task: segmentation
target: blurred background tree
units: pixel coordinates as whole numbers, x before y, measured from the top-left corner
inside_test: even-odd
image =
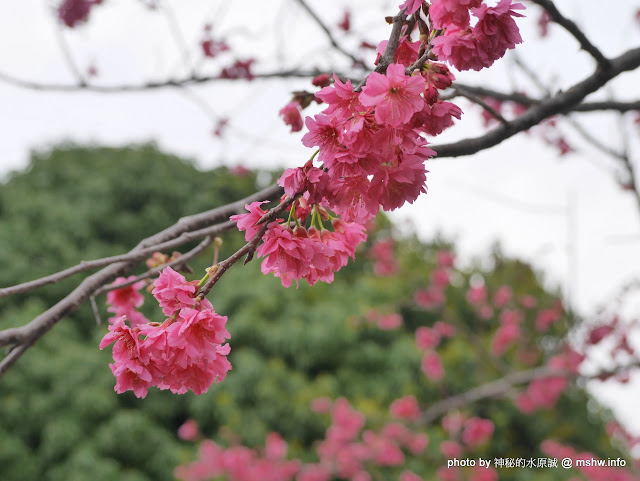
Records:
[[[160,481],[173,479],[173,467],[193,459],[193,446],[176,438],[176,430],[188,419],[196,419],[203,434],[227,445],[263,446],[267,432],[279,432],[289,443],[290,455],[311,461],[313,443],[322,437],[330,419],[309,409],[313,399],[345,397],[367,416],[369,426],[379,427],[388,421],[391,401],[406,394],[415,395],[424,408],[509,373],[540,364],[566,342],[574,321],[570,313],[563,313],[543,335],[534,328],[539,310],[558,308],[558,294],[542,288],[538,275],[526,263],[504,257],[497,247],[488,263],[453,272],[442,303],[426,306],[419,293],[432,284],[438,253],[456,250],[446,239],[423,243],[412,233],[400,234],[385,217],[381,217],[356,261],[337,274],[334,284],[283,289],[278,279],[260,275],[258,261],[230,271],[212,293],[217,312],[230,318],[232,372],[205,395],[176,396],[167,391],[151,390],[145,399],[136,399],[131,392],[119,396],[113,391],[114,379],[108,367],[110,352],[96,348],[107,327],[94,325],[92,310],[87,305],[59,324],[1,379],[0,386],[0,462],[2,479],[13,481]],[[245,197],[271,177],[271,172],[234,172],[224,167],[202,172],[189,161],[163,153],[151,144],[118,149],[67,145],[33,154],[28,169],[12,174],[0,188],[0,285],[10,285],[90,259],[118,253],[183,216]],[[621,456],[620,446],[613,446],[604,426],[612,416],[591,399],[581,383],[573,382],[554,407],[525,415],[513,404],[520,387],[460,408],[461,412],[490,419],[496,424],[492,440],[472,453],[473,457],[539,457],[541,441],[551,438],[606,458]],[[468,300],[469,288],[481,282],[490,298],[504,285],[510,285],[519,310],[523,334],[501,356],[491,351],[501,309],[484,312]],[[0,299],[1,328],[21,325],[58,300],[77,281],[73,278],[23,296]],[[440,382],[427,379],[420,367],[422,354],[415,344],[415,329],[442,321],[454,326],[457,334],[437,347],[446,373]],[[435,470],[445,463],[439,444],[449,438],[437,415],[423,429],[431,439],[428,447],[410,466],[425,479],[433,479]],[[566,470],[500,470],[500,480],[567,480]],[[239,232],[225,235],[222,255],[231,254],[241,243]],[[190,263],[198,273],[211,263],[211,250]],[[385,325],[381,317],[399,313],[402,324]],[[103,296],[98,301],[103,320],[107,317]],[[395,470],[386,470],[383,479],[396,479]],[[394,266],[380,266],[386,255]],[[385,255],[376,247],[387,242]],[[151,318],[157,315],[151,308],[144,313]]]

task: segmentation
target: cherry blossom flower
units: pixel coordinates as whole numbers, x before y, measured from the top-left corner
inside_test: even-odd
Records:
[[[467,420],[464,429],[462,436],[462,439],[465,444],[470,447],[475,447],[483,444],[490,439],[494,431],[494,425],[492,421],[488,419],[484,419],[477,417],[472,417]]]
[[[123,288],[112,290],[107,293],[107,303],[109,306],[107,310],[114,313],[118,316],[126,315],[129,312],[141,306],[144,302],[144,296],[138,291],[144,287],[145,283],[143,280]],[[113,285],[123,284],[136,278],[134,275],[127,278],[119,277],[113,283]]]
[[[154,283],[154,287],[152,294],[158,301],[163,311],[166,316],[171,316],[184,307],[192,307],[195,303],[193,296],[196,291],[196,286],[192,283],[187,282],[185,278],[170,267],[166,267],[161,273],[159,277]]]
[[[422,110],[424,104],[424,100],[421,95],[425,88],[425,79],[421,76],[406,76],[404,66],[400,64],[390,64],[385,75],[374,72],[370,74],[359,98],[362,104],[366,106],[375,106],[375,118],[378,123],[388,125],[392,127],[398,127],[403,124],[407,124],[415,112]]]
[[[440,356],[434,351],[427,351],[424,355],[422,360],[421,367],[423,372],[429,380],[436,382],[441,380],[444,375],[444,368]]]
[[[433,26],[438,29],[443,29],[453,25],[463,28],[469,26],[470,20],[469,9],[480,7],[482,0],[432,0],[431,5],[429,9],[429,13]]]
[[[398,7],[401,9],[406,9],[406,14],[409,15],[415,13],[421,6],[423,2],[423,0],[407,0]]]
[[[403,419],[413,421],[417,421],[420,417],[421,413],[417,399],[413,396],[410,395],[394,400],[390,407],[390,412],[392,416],[398,419]]]
[[[230,217],[230,220],[236,222],[237,226],[240,231],[245,231],[245,238],[248,243],[258,233],[261,227],[257,222],[268,212],[259,207],[263,204],[268,203],[268,201],[260,201],[245,205],[246,210],[250,213],[234,215]]]
[[[283,118],[285,124],[291,126],[291,132],[301,131],[303,127],[303,122],[301,114],[300,104],[295,101],[289,103],[279,111],[279,115]]]

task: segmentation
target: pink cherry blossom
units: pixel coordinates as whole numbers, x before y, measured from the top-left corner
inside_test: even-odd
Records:
[[[401,9],[406,9],[406,14],[409,15],[415,13],[421,6],[424,2],[424,0],[407,0],[398,7]]]
[[[188,441],[194,441],[198,437],[199,433],[199,429],[198,425],[196,421],[192,419],[189,419],[179,427],[177,433],[179,438]]]
[[[450,440],[446,440],[440,443],[440,450],[443,455],[447,458],[451,459],[452,458],[458,458],[462,455],[463,451],[463,447],[458,443],[454,441]]]
[[[397,48],[394,54],[394,58],[393,62],[397,64],[401,64],[408,67],[417,60],[421,41],[410,42],[406,36],[401,36],[398,42]],[[377,52],[377,57],[375,63],[377,65],[380,58],[386,49],[388,44],[388,40],[383,40],[378,45],[376,50]]]
[[[291,132],[301,131],[303,127],[303,122],[301,114],[300,104],[295,101],[289,103],[279,111],[279,115],[283,118],[285,124],[291,126]]]
[[[462,436],[462,439],[465,444],[470,447],[475,447],[483,444],[490,439],[494,431],[494,425],[492,421],[488,419],[484,419],[477,417],[472,417],[467,420],[464,429]]]
[[[470,481],[499,481],[498,473],[494,467],[490,466],[473,466]]]
[[[513,17],[523,17],[523,15],[514,11],[525,9],[524,5],[517,3],[512,5],[512,0],[500,0],[495,7],[489,7],[485,4],[482,4],[473,10],[473,14],[479,19],[473,30],[475,35],[478,40],[478,49],[486,59],[485,62],[485,67],[489,66],[496,60],[504,56],[506,50],[514,48],[516,44],[522,43],[522,39]]]
[[[425,103],[422,110],[414,116],[415,128],[429,135],[436,136],[454,124],[454,118],[460,119],[462,115],[462,110],[455,104],[438,100],[432,104]]]
[[[427,171],[424,166],[424,159],[414,155],[412,156],[406,156],[400,164],[395,166],[386,166],[378,170],[374,175],[371,181],[370,194],[377,197],[382,207],[386,211],[395,210],[403,205],[407,202],[411,204],[416,200],[421,193],[427,193],[426,180]]]
[[[421,95],[425,88],[425,79],[421,76],[407,76],[403,64],[390,64],[385,75],[374,72],[370,74],[359,98],[362,104],[366,106],[375,106],[375,119],[380,124],[385,124],[395,128],[403,124],[407,124],[415,112],[419,111],[423,108],[424,100]]]
[[[510,301],[513,296],[513,289],[509,286],[501,286],[494,295],[493,299],[493,303],[494,307],[498,308],[498,309],[503,307]]]
[[[60,21],[70,28],[74,28],[78,25],[87,21],[89,17],[91,10],[94,6],[102,3],[102,0],[63,0],[58,9],[58,16]]]
[[[392,416],[398,419],[403,419],[413,421],[419,420],[421,413],[417,399],[413,396],[410,395],[394,400],[390,407],[390,412]]]
[[[447,28],[444,35],[438,36],[432,40],[433,51],[437,56],[440,61],[447,61],[457,69],[461,71],[470,69],[478,71],[487,66],[480,58],[480,53],[478,49],[478,41],[470,28],[461,28],[454,25]]]
[[[416,344],[419,350],[427,350],[432,349],[438,346],[440,342],[440,335],[435,329],[427,327],[422,326],[417,328],[415,335],[416,339]]]
[[[116,313],[117,316],[125,315],[130,311],[141,306],[144,302],[144,296],[138,291],[144,287],[145,283],[143,280],[126,287],[110,291],[107,294],[108,311]],[[134,275],[127,278],[119,277],[113,283],[113,285],[121,284],[136,278]]]
[[[344,83],[334,74],[334,82],[333,86],[326,86],[314,95],[329,106],[322,112],[327,115],[336,113],[345,120],[350,116],[356,113],[366,110],[359,101],[359,93],[355,92],[350,80]]]
[[[158,301],[163,311],[166,316],[171,316],[184,307],[190,307],[194,305],[196,300],[192,297],[196,291],[196,286],[192,283],[187,282],[185,278],[170,267],[166,267],[160,274],[159,278],[154,283],[154,287],[152,294]]]
[[[470,18],[468,9],[480,7],[482,0],[432,0],[429,10],[429,14],[432,21],[433,26],[438,29],[448,28],[452,24],[462,28],[469,26]]]
[[[439,381],[443,378],[444,374],[444,368],[440,356],[434,351],[429,351],[424,354],[422,361],[421,366],[423,372],[430,380],[435,382]]]
[[[438,333],[440,337],[445,338],[451,338],[455,336],[456,332],[456,327],[452,324],[448,322],[441,321],[437,321],[432,328]]]
[[[418,306],[424,309],[428,310],[432,310],[437,308],[444,304],[446,298],[443,291],[441,289],[433,288],[427,288],[423,289],[418,289],[414,294],[414,300]]]
[[[411,471],[404,471],[400,474],[399,481],[423,481],[423,478],[422,478]]]

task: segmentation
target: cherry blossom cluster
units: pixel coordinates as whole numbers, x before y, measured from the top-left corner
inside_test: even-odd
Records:
[[[110,319],[109,331],[100,342],[100,350],[112,344],[114,363],[109,365],[116,379],[115,391],[119,393],[132,390],[137,397],[145,398],[149,387],[156,386],[160,389],[168,389],[177,394],[186,393],[190,388],[196,395],[206,392],[213,383],[222,381],[231,367],[227,357],[230,351],[229,345],[224,343],[230,336],[225,326],[228,319],[217,314],[208,300],[196,298],[198,281],[189,282],[170,267],[166,267],[155,282],[152,293],[167,318],[161,323],[148,321],[135,309],[143,304],[143,296],[138,292],[144,281],[108,293],[109,310],[117,315]],[[121,278],[114,283],[124,283],[127,279]]]
[[[450,282],[451,271],[455,263],[455,258],[454,254],[446,250],[441,250],[436,255],[436,268],[430,273],[430,283],[428,287],[416,290],[414,297],[415,303],[422,308],[428,310],[433,310],[443,305],[446,299],[445,290]]]
[[[593,463],[592,460],[599,460],[599,457],[590,452],[580,452],[571,447],[559,443],[552,440],[546,440],[541,443],[541,451],[547,455],[560,459],[568,458],[574,461],[575,465],[574,469],[578,470],[587,481],[635,481],[638,475],[622,467],[611,466],[607,466],[605,460],[600,463]],[[583,465],[578,465],[577,460],[591,461]]]
[[[346,265],[349,257],[354,257],[357,246],[366,239],[365,228],[360,224],[353,222],[345,222],[338,218],[330,219],[326,211],[318,206],[310,207],[304,203],[297,203],[290,209],[290,216],[295,215],[297,225],[292,228],[289,223],[279,219],[269,223],[262,237],[263,242],[256,250],[257,256],[265,258],[260,266],[263,274],[272,273],[281,280],[283,286],[289,287],[294,279],[297,283],[302,278],[312,286],[319,280],[329,283],[333,281],[334,273]],[[239,230],[244,231],[246,240],[251,241],[260,231],[260,220],[268,213],[259,206],[265,202],[255,202],[245,206],[249,213],[231,216],[231,220],[236,221]],[[298,222],[303,221],[312,214],[312,225],[307,229]],[[331,223],[333,230],[326,229],[322,217]]]
[[[287,444],[278,433],[270,433],[266,438],[264,450],[259,451],[242,446],[224,447],[211,440],[205,440],[199,445],[198,459],[190,464],[179,466],[174,471],[175,478],[185,481],[203,481],[222,476],[229,481],[255,481],[259,480],[272,481],[290,481],[299,470],[301,464],[299,460],[286,461]]]
[[[225,448],[208,439],[200,444],[197,461],[177,467],[174,473],[177,478],[184,481],[203,481],[223,475],[230,481],[254,481],[258,480],[287,481],[329,481],[336,478],[358,481],[372,481],[367,468],[376,467],[400,467],[405,463],[406,454],[418,455],[424,452],[429,442],[427,434],[416,432],[405,424],[395,422],[387,423],[379,430],[363,430],[366,420],[362,413],[354,409],[346,399],[341,398],[333,402],[325,398],[314,401],[313,409],[317,412],[330,414],[331,422],[322,441],[316,445],[317,462],[303,462],[299,460],[286,460],[287,445],[277,433],[271,433],[267,436],[264,449],[259,451],[240,446]],[[416,481],[422,478],[407,469],[400,473],[399,481]],[[398,411],[393,406],[391,411]]]
[[[272,244],[272,249],[261,249],[270,258],[263,262],[263,272],[273,272],[287,287],[293,280],[306,279],[311,284],[319,280],[330,282],[333,278],[325,266],[314,266],[314,255],[330,244],[322,241],[324,229],[323,221],[335,214],[345,222],[364,226],[381,210],[390,211],[414,201],[427,190],[425,161],[436,153],[428,147],[427,136],[437,136],[461,117],[462,111],[455,104],[439,100],[439,91],[450,87],[454,77],[445,64],[434,61],[435,57],[462,70],[488,67],[521,40],[514,17],[523,16],[515,11],[525,7],[505,0],[490,8],[479,0],[434,0],[428,10],[431,27],[419,16],[423,1],[408,0],[399,6],[417,19],[421,34],[419,41],[411,41],[411,30],[402,31],[391,64],[370,74],[361,90],[348,80],[344,82],[334,74],[332,86],[328,76],[317,76],[312,83],[324,87],[315,94],[315,101],[327,106],[323,111],[303,121],[308,131],[302,138],[303,145],[318,150],[303,167],[288,169],[278,181],[288,196],[296,199],[287,223],[268,233],[261,239]],[[279,113],[294,132],[303,129],[301,110],[311,104],[311,99],[297,94]],[[384,40],[378,47],[378,63],[390,44]],[[249,213],[234,219],[256,219],[258,212],[253,206]],[[310,211],[319,216],[312,216],[309,231],[304,225]],[[470,25],[470,11],[478,19],[474,26]],[[432,303],[437,304],[442,297],[436,295]]]
[[[432,40],[433,50],[440,60],[445,60],[460,70],[480,70],[490,66],[504,55],[508,49],[512,49],[523,40],[513,17],[523,17],[523,15],[514,11],[526,8],[520,3],[512,4],[512,0],[500,0],[495,7],[489,7],[480,0],[432,0],[429,12],[433,28],[438,29],[444,29],[444,35],[438,36]],[[470,11],[478,21],[471,27]]]
[[[87,21],[89,17],[92,8],[97,5],[101,4],[103,0],[63,0],[57,8],[58,17],[61,22],[69,28],[73,28]]]
[[[373,244],[369,253],[370,257],[374,260],[374,270],[375,274],[381,277],[391,276],[397,273],[399,269],[397,261],[394,255],[393,249],[394,243],[392,238],[378,240]]]
[[[475,416],[469,417],[461,412],[455,411],[443,417],[441,423],[442,427],[449,437],[440,442],[439,448],[444,457],[448,459],[465,457],[475,449],[489,442],[493,435],[495,427],[491,420]],[[498,481],[497,471],[492,467],[483,467],[479,470],[477,466],[469,470],[470,481]],[[437,477],[442,481],[457,481],[463,478],[462,473],[465,469],[458,467],[450,467],[442,466],[436,472]]]

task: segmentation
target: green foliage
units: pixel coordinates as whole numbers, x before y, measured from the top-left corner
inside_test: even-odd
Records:
[[[528,368],[512,351],[500,360],[488,354],[497,319],[481,320],[465,300],[465,288],[447,288],[447,304],[439,311],[423,311],[413,304],[413,291],[428,284],[437,249],[447,246],[440,241],[430,246],[408,236],[395,245],[402,274],[385,278],[375,276],[367,252],[336,275],[335,283],[284,289],[276,278],[261,276],[258,261],[230,270],[212,292],[211,300],[218,312],[229,317],[233,368],[225,381],[202,396],[178,396],[152,389],[145,400],[113,392],[114,379],[108,366],[111,353],[96,348],[107,327],[97,327],[87,306],[46,334],[0,381],[0,463],[3,479],[54,481],[155,481],[172,480],[172,467],[193,457],[192,448],[175,437],[175,430],[188,418],[196,419],[205,435],[232,441],[236,435],[248,446],[262,445],[267,431],[279,431],[291,444],[292,454],[311,460],[311,444],[323,436],[329,417],[309,412],[313,398],[344,396],[365,413],[374,428],[387,420],[389,403],[404,394],[414,394],[426,405],[502,376],[505,369]],[[187,162],[147,145],[124,149],[63,147],[34,155],[29,170],[12,175],[0,189],[0,272],[0,285],[10,285],[56,271],[84,260],[127,251],[142,238],[174,223],[179,217],[237,200],[255,190],[255,176],[236,177],[223,167],[203,173]],[[492,419],[497,427],[493,441],[479,452],[485,457],[536,457],[541,440],[554,437],[604,456],[618,457],[604,435],[601,418],[586,411],[587,394],[575,387],[551,410],[524,417],[509,399],[486,400],[473,405],[467,412]],[[442,383],[427,382],[420,370],[421,354],[414,345],[415,328],[443,319],[455,324],[460,334],[439,348],[448,374]],[[478,269],[491,293],[503,284],[512,285],[517,294],[532,294],[542,306],[550,306],[555,297],[544,290],[528,265],[494,254],[490,271]],[[24,324],[77,285],[77,276],[29,295],[0,300],[0,328]],[[403,314],[404,327],[396,331],[382,331],[361,322],[370,309]],[[427,430],[432,441],[425,456],[416,466],[430,474],[439,466],[438,441],[447,437],[437,424]],[[528,333],[525,347],[541,349],[543,343],[533,328],[533,312],[523,322]],[[562,322],[546,335],[545,345],[557,344],[566,336],[567,324]],[[224,238],[223,257],[238,247],[241,236],[232,233]],[[210,251],[191,263],[197,273],[202,273],[211,257]],[[383,216],[373,237],[389,235],[393,228]],[[525,481],[532,474],[522,470],[507,473],[506,479]],[[563,472],[547,470],[535,479],[561,479]],[[148,317],[160,317],[149,298],[145,307]],[[465,287],[471,272],[463,272],[454,282]]]

